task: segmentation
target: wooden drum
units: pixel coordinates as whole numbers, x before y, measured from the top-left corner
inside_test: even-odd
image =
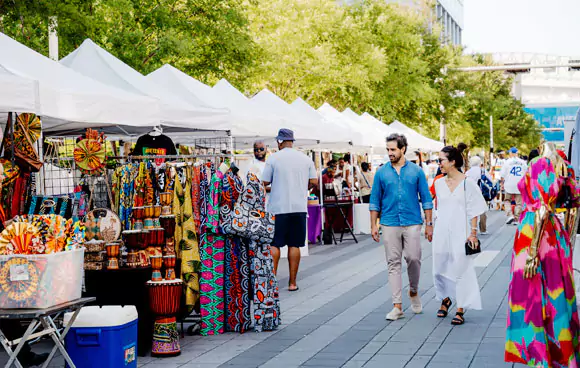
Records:
[[[177,323],[175,315],[180,311],[181,296],[183,292],[183,282],[179,279],[174,280],[154,281],[148,281],[146,285],[148,289],[150,309],[156,316],[154,326],[152,348],[152,356],[165,357],[176,356],[180,354],[179,334],[177,328]]]

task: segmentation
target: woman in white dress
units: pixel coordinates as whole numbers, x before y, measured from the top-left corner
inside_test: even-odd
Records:
[[[464,164],[462,152],[453,146],[446,146],[440,153],[439,157],[441,170],[447,176],[442,180],[435,181],[435,187],[437,202],[436,215],[432,245],[433,249],[433,263],[434,283],[437,298],[442,304],[437,316],[441,318],[446,317],[454,299],[457,305],[457,312],[451,323],[456,326],[465,323],[464,314],[465,309],[481,309],[481,300],[480,291],[474,266],[474,256],[466,256],[465,241],[477,242],[477,218],[487,211],[488,207],[477,184],[471,180],[466,180],[466,176],[460,171]]]

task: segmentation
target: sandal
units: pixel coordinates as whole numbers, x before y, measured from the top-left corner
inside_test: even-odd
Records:
[[[452,304],[452,302],[450,298],[448,297],[442,301],[441,307],[438,311],[437,313],[437,317],[441,318],[445,318],[448,314],[448,312]]]
[[[456,312],[456,314],[452,321],[451,322],[452,325],[461,325],[465,323],[464,314],[464,312]]]

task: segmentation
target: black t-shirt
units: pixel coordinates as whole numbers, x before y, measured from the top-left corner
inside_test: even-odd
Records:
[[[133,150],[132,154],[133,156],[150,155],[176,155],[177,153],[175,146],[172,140],[168,136],[164,135],[154,136],[147,134],[138,138],[137,142]]]

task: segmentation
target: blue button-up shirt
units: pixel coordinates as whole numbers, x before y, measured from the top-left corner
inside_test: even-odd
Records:
[[[429,210],[433,208],[433,204],[426,177],[422,169],[417,165],[407,161],[401,169],[399,175],[390,162],[381,167],[376,173],[372,189],[370,201],[370,211],[375,211],[380,213],[380,221],[381,225],[390,226],[409,226],[422,224],[421,208],[419,204],[421,202],[423,210]]]

